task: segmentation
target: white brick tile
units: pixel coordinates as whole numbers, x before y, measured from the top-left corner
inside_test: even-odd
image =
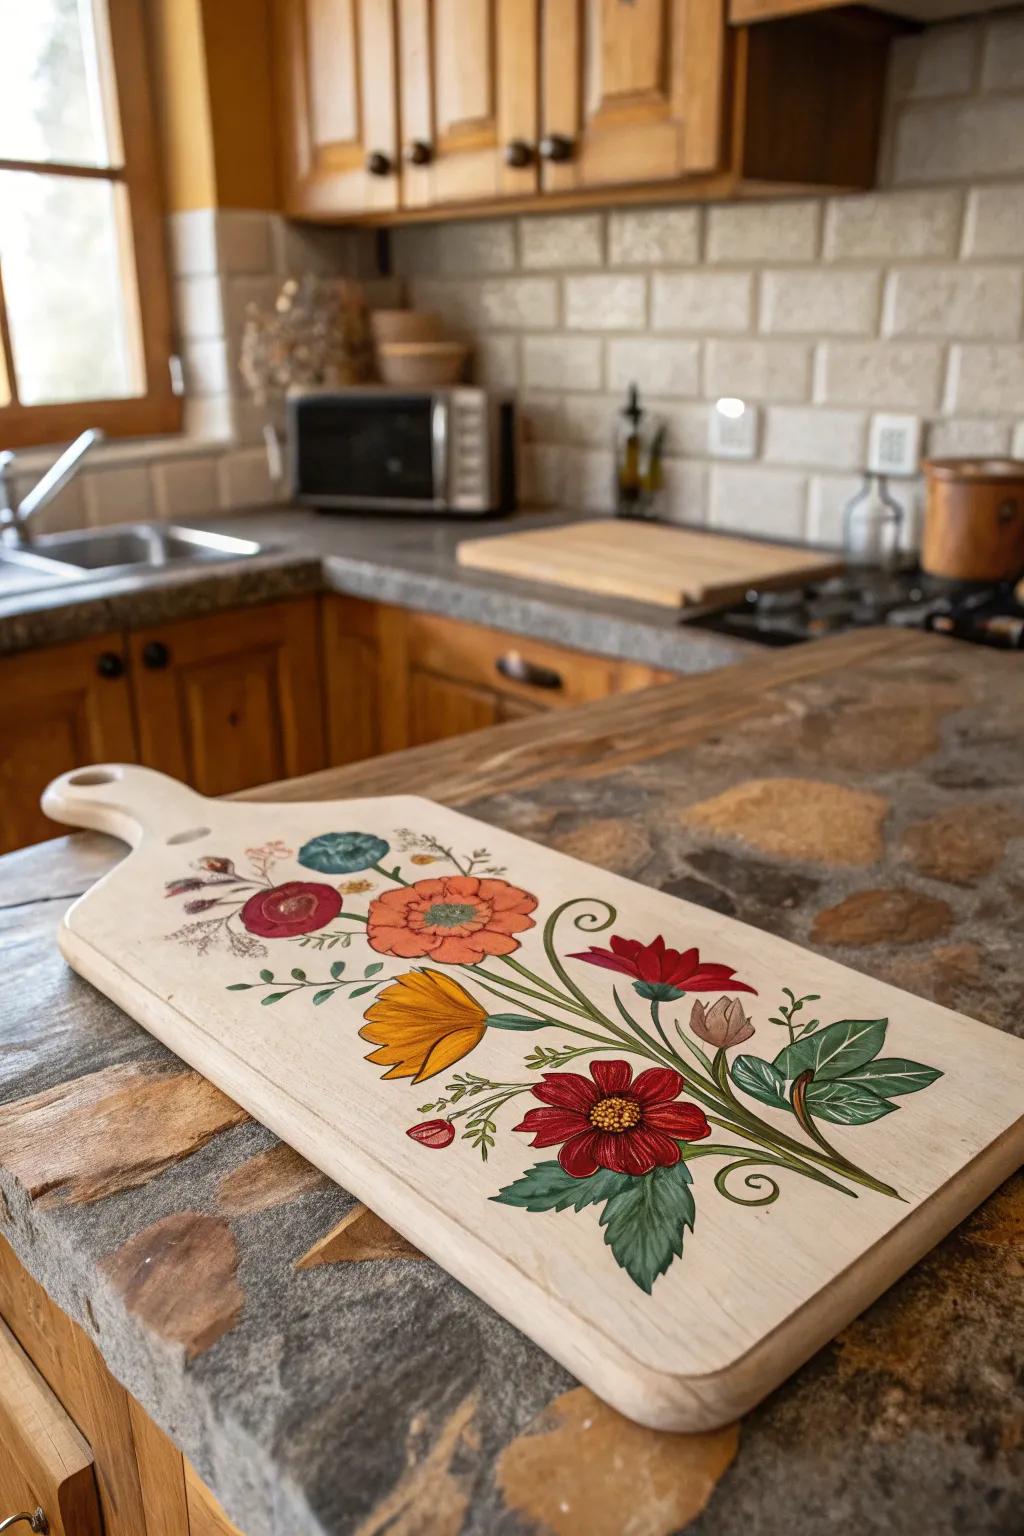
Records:
[[[81,473],[68,482],[54,498],[32,515],[31,526],[34,533],[47,533],[64,532],[86,527],[87,516],[84,492],[85,475]],[[34,474],[15,481],[13,491],[16,502],[31,491],[39,476]]]
[[[979,28],[975,25],[963,26],[928,26],[919,34],[894,40],[890,47],[889,92],[893,100],[908,100],[968,94],[972,88],[977,64]]]
[[[1018,9],[990,19],[987,29],[983,55],[982,90],[1024,93],[1024,12]]]
[[[1024,460],[1024,421],[1020,421],[1017,425],[1014,430],[1012,441],[1012,455],[1016,458]]]
[[[526,442],[565,442],[566,435],[563,411],[564,394],[532,392],[519,395],[519,411],[522,436]]]
[[[1012,425],[1009,420],[959,418],[933,422],[928,430],[926,457],[1001,456],[1009,451]]]
[[[759,467],[715,464],[712,468],[709,519],[711,526],[788,539],[804,538],[807,494],[806,476],[790,471],[763,469]]]
[[[525,218],[520,221],[520,245],[522,266],[526,269],[569,269],[601,266],[603,261],[603,219],[599,213],[540,216]]]
[[[218,260],[215,211],[210,208],[172,213],[168,219],[169,240],[172,273],[177,276],[212,274],[218,270]]]
[[[878,408],[887,407],[926,413],[939,405],[943,370],[943,349],[937,345],[922,343],[873,342],[861,343],[830,341],[822,349],[819,358],[819,397],[824,403]]]
[[[149,467],[141,463],[124,466],[90,470],[83,476],[86,523],[93,528],[128,522],[148,520],[152,514]]]
[[[906,108],[897,121],[894,157],[894,178],[896,182],[932,182],[976,176],[990,177],[1024,171],[1024,93],[1017,97],[995,97]]]
[[[548,277],[496,278],[445,280],[426,279],[413,281],[410,286],[415,307],[438,311],[450,326],[471,336],[487,329],[502,330],[553,328],[558,320],[558,292],[556,280]]]
[[[751,273],[700,272],[688,273],[658,273],[653,276],[652,322],[654,329],[695,333],[718,332],[740,332],[749,329],[752,317],[754,279]]]
[[[696,463],[690,460],[666,458],[663,462],[664,492],[663,515],[671,521],[692,526],[698,526],[706,523],[708,512],[709,484],[709,469],[706,464]]]
[[[519,502],[524,507],[546,507],[559,504],[562,500],[562,488],[565,477],[565,450],[558,446],[546,444],[526,444],[522,451],[520,462]]]
[[[826,208],[824,251],[827,259],[853,260],[879,258],[949,257],[957,253],[963,196],[954,189],[905,192],[890,192],[831,199]]]
[[[230,376],[226,343],[222,340],[185,341],[182,351],[186,393],[192,396],[211,396],[227,394],[234,381]]]
[[[874,334],[878,322],[881,274],[871,270],[794,269],[764,272],[762,283],[761,330],[767,333],[818,335],[839,334],[862,335]]]
[[[767,410],[763,454],[765,461],[788,465],[802,465],[842,470],[861,468],[865,461],[868,417],[864,412],[836,411],[821,408],[773,407]]]
[[[638,275],[602,275],[573,276],[565,280],[566,325],[571,329],[594,330],[638,329],[644,326],[646,319],[646,278]]]
[[[674,455],[702,457],[708,455],[708,429],[709,407],[704,404],[683,406],[655,401],[647,403],[666,424],[665,451],[667,455]]]
[[[614,456],[611,450],[576,448],[564,450],[565,462],[562,485],[562,499],[566,506],[578,510],[596,513],[609,513],[613,511],[615,502],[614,471]]]
[[[748,399],[776,401],[782,403],[805,401],[810,398],[812,375],[812,354],[810,345],[801,342],[711,339],[706,343],[704,390],[711,397],[732,396]]]
[[[811,481],[808,509],[807,536],[811,543],[841,549],[844,541],[844,514],[847,504],[863,487],[863,476],[851,475],[815,475]]]
[[[950,366],[951,392],[950,409],[957,412],[989,412],[1000,415],[1016,415],[1024,411],[1024,345],[969,344],[953,348]]]
[[[411,224],[397,227],[388,234],[392,270],[403,276],[423,276],[436,274],[439,269],[439,235],[441,230],[450,227],[431,224]]]
[[[710,263],[739,264],[762,260],[776,262],[813,260],[817,253],[822,204],[814,201],[754,202],[710,207],[707,214],[706,260]]]
[[[231,402],[233,430],[230,434],[234,445],[239,447],[254,445],[265,441],[265,427],[267,423],[267,409],[247,399],[238,397]],[[216,402],[200,402],[207,405]]]
[[[511,219],[408,226],[396,229],[391,236],[391,253],[394,270],[405,275],[443,275],[508,272],[514,269],[516,260],[515,225]]]
[[[299,277],[309,274],[322,277],[345,276],[357,278],[377,275],[375,240],[372,231],[295,223],[282,219],[272,219],[270,225],[273,249],[271,270],[281,277],[290,276]]]
[[[964,245],[966,255],[974,257],[997,257],[1024,256],[1024,183],[977,187],[969,192]]]
[[[273,217],[262,211],[220,210],[217,216],[217,240],[220,270],[229,273],[270,273],[273,267],[272,225]]]
[[[517,338],[510,336],[478,337],[474,342],[472,358],[472,376],[475,383],[493,388],[515,388],[519,382],[519,356]]]
[[[184,403],[184,430],[186,436],[197,441],[230,440],[233,434],[235,422],[234,403],[228,394],[215,396],[186,396]]]
[[[664,396],[696,396],[700,391],[700,342],[679,339],[663,340],[623,337],[610,339],[608,343],[608,389],[622,393],[633,382],[645,393]]]
[[[174,286],[175,310],[178,333],[183,340],[218,339],[224,332],[224,316],[221,292],[221,280],[215,275],[195,275],[177,279]]]
[[[902,268],[890,274],[886,298],[884,330],[895,336],[984,338],[1007,339],[1019,334],[1024,308],[1024,272],[1018,267],[940,267]]]
[[[157,517],[167,520],[214,514],[219,506],[219,490],[216,458],[211,455],[186,459],[174,458],[152,465],[152,482],[154,509]]]
[[[524,386],[545,389],[599,390],[603,387],[602,341],[595,337],[562,337],[528,336],[523,339],[522,376]]]
[[[698,209],[660,207],[613,210],[609,216],[609,261],[612,266],[685,265],[694,264],[699,260],[700,214]]]
[[[562,422],[563,440],[573,446],[602,447],[612,448],[615,438],[617,419],[623,403],[618,397],[605,395],[579,396],[569,395],[563,397]]]
[[[220,504],[225,509],[230,510],[270,504],[280,499],[282,494],[271,479],[266,450],[261,446],[225,453],[218,461]]]

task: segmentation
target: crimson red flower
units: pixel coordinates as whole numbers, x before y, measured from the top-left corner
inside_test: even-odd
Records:
[[[322,883],[293,881],[265,890],[260,890],[248,899],[241,910],[241,920],[249,931],[265,938],[289,938],[323,928],[338,915],[342,908],[342,897],[334,887]]]
[[[723,964],[701,962],[696,946],[681,952],[666,947],[663,937],[659,935],[649,945],[637,940],[611,936],[610,950],[593,946],[588,951],[575,954],[571,957],[632,977],[635,990],[642,996],[653,1001],[673,1001],[687,992],[722,990],[756,993],[756,988],[735,980],[733,970]]]
[[[657,1166],[672,1166],[680,1160],[679,1140],[696,1141],[709,1135],[711,1128],[703,1111],[692,1103],[674,1103],[685,1084],[682,1075],[667,1067],[652,1067],[633,1078],[629,1063],[623,1060],[592,1062],[590,1069],[593,1081],[574,1073],[547,1073],[532,1093],[548,1107],[530,1110],[515,1130],[534,1133],[533,1147],[545,1147],[562,1143],[557,1159],[566,1173],[575,1178],[590,1177],[600,1166],[619,1173],[642,1176]]]
[[[407,1136],[428,1147],[438,1149],[449,1146],[455,1136],[455,1126],[451,1121],[443,1119],[434,1119],[417,1124],[406,1131]]]

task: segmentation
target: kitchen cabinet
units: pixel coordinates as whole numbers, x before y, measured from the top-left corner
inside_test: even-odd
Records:
[[[316,770],[325,765],[316,599],[270,604],[134,631],[128,638],[138,730],[138,761],[186,781],[204,795],[216,795]]]
[[[543,0],[541,186],[548,193],[628,183],[660,182],[718,168],[722,156],[725,85],[725,18],[721,0],[603,0],[580,7],[576,0]]]
[[[0,853],[55,835],[60,831],[39,809],[41,789],[54,777],[86,762],[134,760],[135,742],[126,648],[122,635],[110,634],[0,659]]]
[[[275,53],[279,61],[279,117],[286,204],[290,212],[311,216],[394,210],[399,202],[396,46],[392,0],[274,0]]]

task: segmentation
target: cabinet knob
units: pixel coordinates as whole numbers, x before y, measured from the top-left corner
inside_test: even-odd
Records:
[[[417,139],[410,142],[405,148],[404,157],[407,163],[417,166],[427,165],[433,158],[433,149],[431,144],[421,139]]]
[[[150,641],[144,647],[142,653],[143,664],[149,670],[162,670],[168,666],[170,659],[170,653],[168,648],[162,641]]]
[[[380,151],[373,151],[366,158],[366,169],[369,174],[380,177],[390,174],[392,167],[392,162],[388,155]]]
[[[532,146],[522,139],[513,139],[505,146],[505,164],[512,168],[524,168],[532,162],[534,154]]]
[[[26,1524],[32,1532],[37,1533],[41,1536],[48,1536],[50,1529],[47,1518],[43,1510],[38,1507],[33,1513],[23,1512],[0,1520],[0,1533],[13,1529],[16,1525]]]
[[[105,651],[98,656],[96,663],[96,669],[99,676],[106,679],[118,679],[125,673],[125,665],[122,656],[116,652],[110,651]]]
[[[518,683],[546,690],[559,690],[564,686],[561,674],[556,670],[531,662],[516,650],[510,650],[497,658],[495,665],[498,672],[506,678]]]
[[[564,162],[572,159],[573,149],[573,141],[564,135],[556,134],[550,134],[541,139],[539,146],[539,152],[542,158],[551,162]]]

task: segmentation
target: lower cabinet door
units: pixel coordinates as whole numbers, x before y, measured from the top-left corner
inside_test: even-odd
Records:
[[[184,780],[201,793],[214,796],[320,769],[325,763],[316,598],[236,610],[133,633],[129,638],[141,762]]]
[[[36,1525],[53,1536],[103,1536],[92,1452],[49,1387],[5,1325],[0,1322],[0,1525],[13,1515],[42,1513],[43,1521]],[[27,1523],[13,1527],[14,1536],[32,1529]]]

